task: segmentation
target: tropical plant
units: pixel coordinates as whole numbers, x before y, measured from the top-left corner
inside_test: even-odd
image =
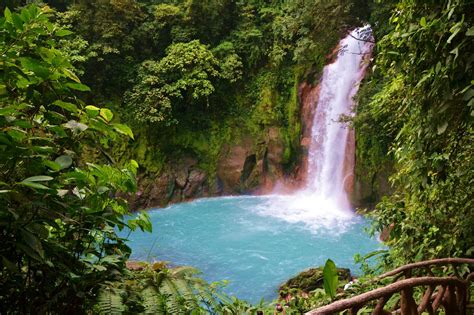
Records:
[[[230,304],[231,299],[221,292],[222,282],[209,284],[197,276],[199,271],[191,267],[184,267],[168,268],[165,262],[156,262],[152,264],[142,262],[137,270],[130,271],[119,281],[105,283],[99,291],[97,303],[94,308],[95,313],[108,314],[119,312],[157,314],[213,314],[222,313],[226,304]]]
[[[323,283],[325,292],[332,298],[336,297],[336,292],[338,285],[339,282],[337,270],[335,263],[330,259],[328,259],[325,264],[325,265],[323,269]]]
[[[473,3],[468,1],[400,1],[395,4],[388,26],[383,28],[384,33],[380,34],[377,49],[375,74],[372,78],[373,94],[369,102],[363,105],[369,114],[365,117],[377,123],[370,128],[376,128],[395,159],[395,172],[392,178],[396,193],[382,201],[371,215],[375,220],[375,228],[379,231],[388,229],[390,235],[387,244],[391,247],[386,262],[395,265],[435,257],[470,256],[474,255],[474,217],[471,188],[474,181],[474,172],[472,164],[474,131],[472,120],[474,109],[473,52],[474,39],[473,18]],[[367,123],[363,118],[358,122]],[[367,139],[371,133],[366,133]]]
[[[56,48],[59,39],[72,34],[69,30],[61,29],[49,21],[51,10],[46,6],[41,8],[31,5],[16,13],[6,9],[0,23],[0,232],[2,243],[0,250],[0,313],[62,313],[83,311],[95,297],[95,291],[100,283],[118,276],[122,271],[130,251],[123,238],[116,231],[126,226],[125,215],[129,213],[126,201],[116,195],[136,191],[135,175],[139,165],[133,161],[121,167],[116,167],[107,151],[115,140],[134,137],[129,127],[114,121],[113,113],[108,109],[84,104],[79,97],[90,89],[79,81],[68,58]],[[150,231],[151,226],[145,213],[130,221],[129,227]],[[96,163],[86,163],[84,151],[97,156]]]
[[[144,122],[164,123],[169,125],[177,122],[176,112],[184,112],[192,110],[191,105],[197,106],[201,104],[200,108],[205,108],[208,103],[207,99],[215,90],[213,83],[217,78],[222,77],[219,71],[219,63],[210,50],[197,40],[186,43],[179,43],[171,45],[166,56],[158,62],[150,60],[144,62],[139,70],[137,83],[126,96],[126,104],[131,109],[135,119]]]

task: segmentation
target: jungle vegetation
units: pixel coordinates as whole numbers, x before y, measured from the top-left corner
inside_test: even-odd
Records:
[[[242,0],[55,0],[45,1],[5,0],[0,5],[0,231],[0,313],[210,313],[255,313],[257,309],[272,309],[271,305],[254,306],[222,294],[221,283],[206,284],[192,268],[169,269],[163,264],[146,264],[134,272],[125,268],[130,249],[117,231],[126,228],[151,231],[151,225],[145,212],[130,220],[126,196],[136,191],[136,173],[161,169],[164,160],[191,150],[210,165],[217,159],[217,147],[229,138],[229,130],[243,126],[258,135],[263,125],[278,124],[287,132],[290,164],[298,153],[299,131],[298,109],[290,102],[300,81],[317,82],[322,69],[340,37],[348,30],[368,22],[373,26],[376,45],[371,67],[358,98],[357,115],[353,122],[356,129],[358,161],[368,175],[384,163],[393,164],[393,194],[385,197],[368,215],[373,218],[373,233],[389,228],[388,250],[378,253],[379,265],[365,268],[368,275],[409,262],[430,258],[474,255],[474,218],[472,201],[474,181],[473,145],[474,87],[474,4],[466,0],[330,0],[326,1]],[[294,302],[290,307],[299,313],[331,300],[331,295],[319,290],[306,299]],[[196,134],[212,140],[209,146],[202,146]],[[153,148],[153,153],[140,151],[143,143]]]

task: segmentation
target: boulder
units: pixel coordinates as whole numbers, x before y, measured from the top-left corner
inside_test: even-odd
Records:
[[[294,277],[290,279],[280,286],[279,291],[282,292],[286,292],[290,289],[297,289],[307,293],[314,290],[318,288],[323,288],[323,270],[322,266],[317,268],[311,268],[300,273]],[[337,268],[338,276],[340,282],[346,282],[350,281],[351,273],[349,269],[345,268]]]

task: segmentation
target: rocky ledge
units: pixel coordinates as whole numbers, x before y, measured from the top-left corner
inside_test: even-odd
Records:
[[[294,277],[290,279],[280,286],[279,290],[280,294],[285,294],[292,290],[298,290],[307,293],[314,290],[318,288],[323,288],[323,267],[319,267],[317,268],[311,268],[304,271],[300,273]],[[350,281],[351,273],[349,269],[345,268],[337,268],[338,277],[340,282],[346,282]]]

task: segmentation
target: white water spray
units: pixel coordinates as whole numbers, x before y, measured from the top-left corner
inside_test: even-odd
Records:
[[[314,115],[310,145],[308,151],[308,170],[306,187],[290,197],[280,196],[275,196],[268,207],[262,207],[259,211],[266,215],[274,216],[293,223],[301,222],[315,230],[322,227],[334,230],[343,229],[354,215],[351,209],[344,183],[347,178],[353,175],[353,163],[346,165],[348,160],[352,161],[354,157],[346,158],[346,154],[353,154],[353,150],[347,149],[355,144],[350,139],[350,131],[348,125],[340,121],[342,116],[352,116],[354,103],[353,98],[359,89],[359,85],[364,75],[373,46],[371,41],[361,40],[361,36],[370,37],[370,27],[366,26],[353,31],[339,43],[339,52],[337,58],[333,63],[326,66],[320,84],[320,91]]]
[[[358,40],[360,34],[370,29],[367,27],[355,30],[340,42],[341,49],[335,62],[325,67],[321,83],[320,93],[313,122],[311,141],[308,158],[308,177],[306,192],[319,198],[334,203],[339,209],[348,210],[350,206],[344,186],[344,180],[347,175],[344,171],[350,131],[348,126],[340,121],[342,115],[349,116],[353,113],[353,99],[359,89],[359,85],[364,75],[367,65],[364,61],[371,52],[373,46],[371,42]],[[351,176],[354,169],[352,164],[349,171]]]

